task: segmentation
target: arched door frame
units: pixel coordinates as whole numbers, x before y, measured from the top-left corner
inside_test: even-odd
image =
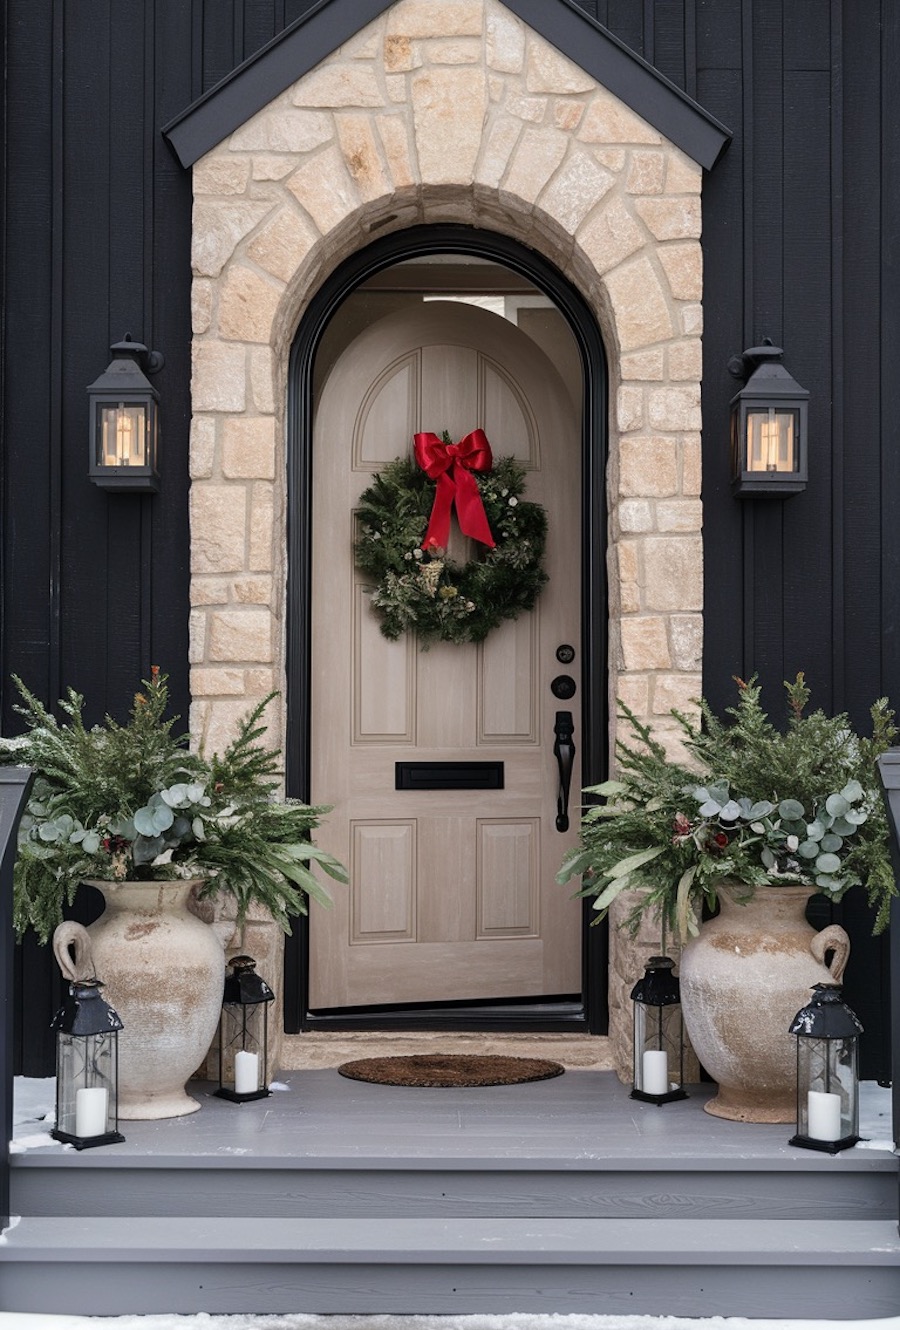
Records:
[[[507,236],[462,225],[419,225],[378,239],[346,260],[323,284],[310,301],[292,345],[288,372],[287,441],[286,744],[285,751],[286,790],[293,798],[310,799],[310,722],[312,514],[311,503],[313,400],[313,367],[322,335],[335,311],[358,286],[385,268],[417,256],[457,253],[496,261],[523,276],[550,297],[566,319],[579,350],[583,374],[582,448],[583,462],[582,545],[582,770],[585,784],[596,784],[606,777],[608,717],[607,688],[608,646],[606,466],[608,447],[608,396],[606,359],[598,324],[584,299],[546,258]],[[312,1017],[307,1012],[309,935],[307,919],[299,919],[285,947],[284,992],[285,1028],[289,1034],[304,1029],[395,1029],[430,1028],[606,1032],[608,1021],[607,990],[607,927],[590,928],[591,914],[586,902],[583,929],[583,1006],[576,1010],[522,1006],[520,1020],[505,1014],[493,1019],[487,1010],[460,1009],[441,1013],[373,1012],[356,1016]]]

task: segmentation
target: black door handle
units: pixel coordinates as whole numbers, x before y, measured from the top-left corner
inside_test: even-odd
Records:
[[[559,788],[557,806],[556,828],[561,833],[569,830],[569,820],[568,809],[571,779],[575,754],[573,717],[571,711],[557,711],[554,728],[555,740],[553,750],[559,768]]]

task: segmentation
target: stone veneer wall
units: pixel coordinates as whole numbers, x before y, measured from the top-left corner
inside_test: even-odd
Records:
[[[610,691],[674,741],[667,719],[671,706],[687,709],[701,689],[702,569],[700,482],[701,269],[701,168],[495,0],[401,0],[247,122],[194,166],[193,268],[191,726],[208,748],[221,747],[249,703],[284,683],[285,489],[285,393],[289,348],[309,298],[340,262],[375,236],[418,223],[461,222],[508,234],[539,250],[564,273],[592,307],[602,331],[610,367],[609,553],[611,634]],[[277,935],[263,973],[277,981]],[[277,742],[284,720],[273,703],[268,719]]]

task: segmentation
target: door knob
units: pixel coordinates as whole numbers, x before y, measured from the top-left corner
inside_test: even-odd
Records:
[[[558,765],[559,783],[557,806],[556,829],[562,833],[569,831],[569,820],[568,809],[571,779],[575,754],[573,717],[571,711],[556,711],[554,730],[555,740],[553,750]]]

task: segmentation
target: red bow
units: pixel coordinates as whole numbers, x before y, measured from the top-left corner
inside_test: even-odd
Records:
[[[449,541],[451,512],[455,501],[458,523],[462,533],[475,539],[491,548],[495,546],[473,471],[488,472],[492,466],[492,455],[489,443],[482,429],[475,429],[456,444],[444,442],[433,433],[417,433],[414,437],[415,460],[429,478],[436,481],[436,491],[428,527],[422,547],[437,546],[446,550]]]

